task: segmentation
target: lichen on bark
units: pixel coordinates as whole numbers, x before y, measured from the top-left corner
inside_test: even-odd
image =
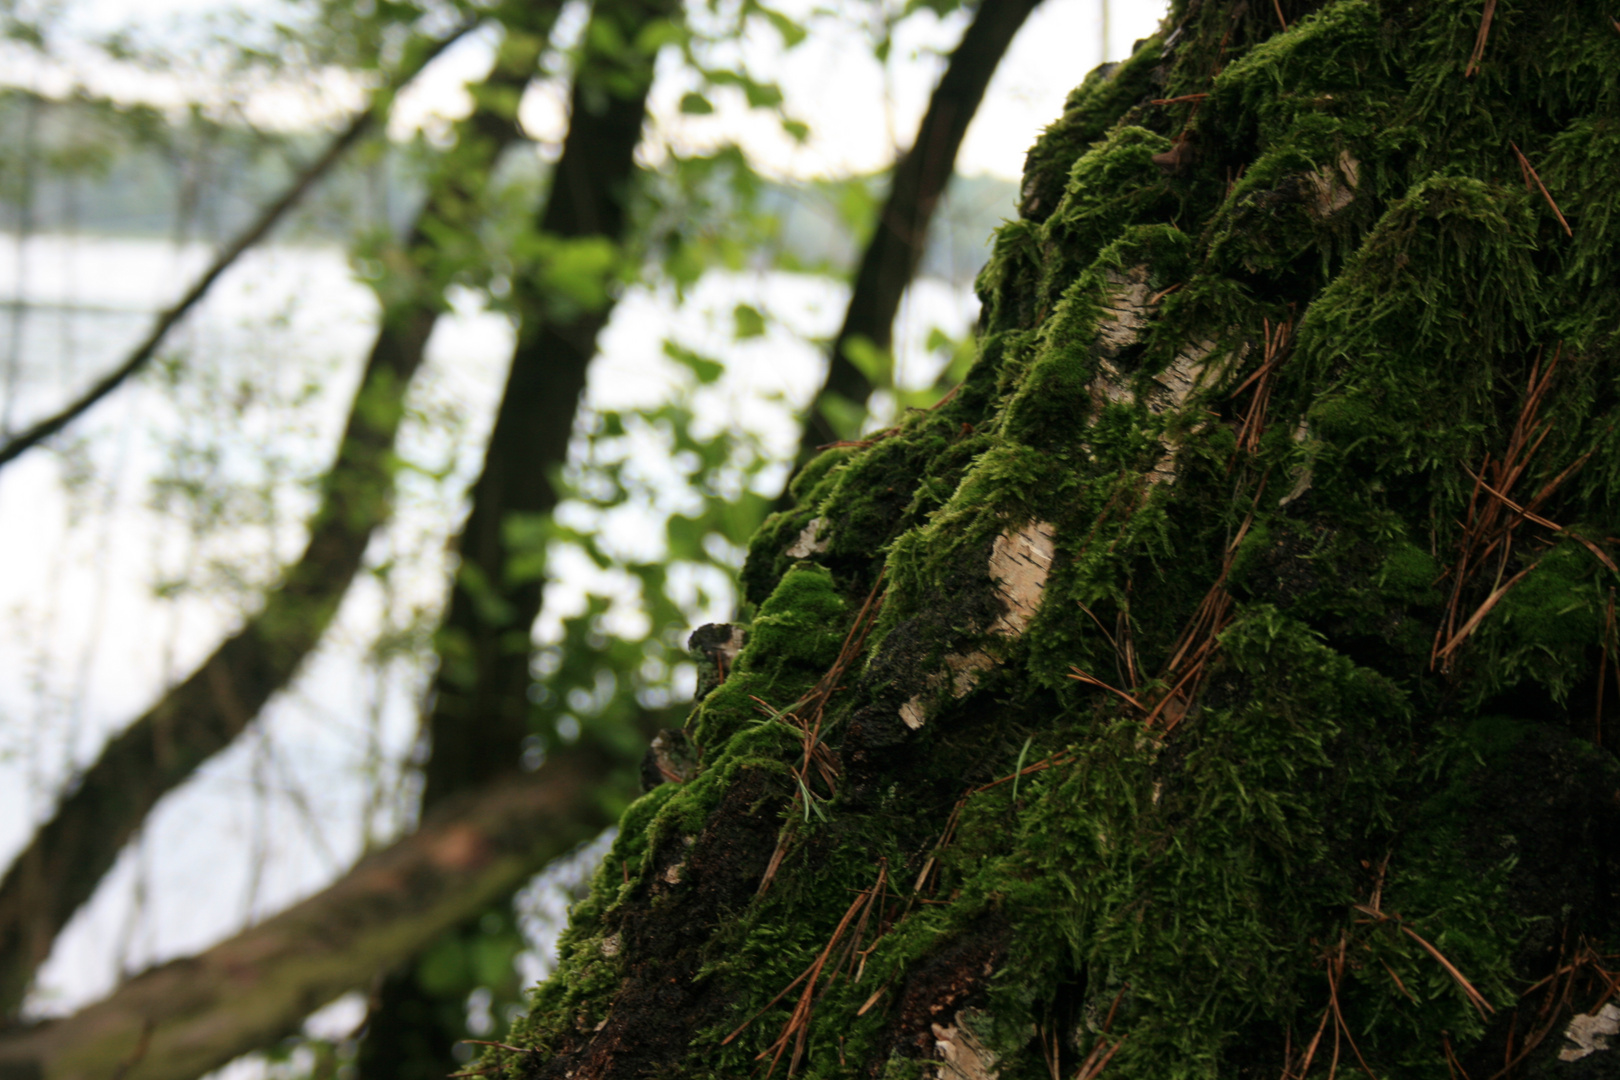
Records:
[[[1620,1068],[1599,1026],[1620,936],[1620,685],[1614,597],[1620,506],[1620,32],[1597,0],[1498,0],[1486,35],[1479,0],[1348,0],[1229,3],[1186,0],[1125,64],[1090,76],[1029,158],[1022,218],[1004,227],[982,277],[980,359],[954,397],[866,445],[829,450],[795,482],[795,504],[760,531],[743,577],[753,615],[745,648],[686,724],[702,763],[685,783],[661,783],[633,808],[530,1016],[484,1066],[521,1080],[673,1076],[1309,1077],[1351,1068],[1379,1077],[1602,1076]],[[1009,596],[1008,552],[1038,546],[1040,570]]]

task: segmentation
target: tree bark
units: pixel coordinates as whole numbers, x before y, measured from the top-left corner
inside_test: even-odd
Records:
[[[611,315],[617,294],[610,288],[597,304],[560,305],[558,296],[537,280],[518,282],[519,327],[513,358],[480,475],[472,487],[470,512],[454,547],[460,562],[438,638],[440,662],[427,721],[432,753],[424,768],[423,811],[517,772],[525,739],[536,733],[529,696],[532,626],[539,615],[544,581],[531,556],[523,574],[515,574],[512,523],[542,519],[555,509],[559,494],[551,477],[563,466],[596,340]],[[609,52],[589,43],[632,43],[653,21],[674,18],[679,6],[671,0],[597,0],[571,94],[571,122],[538,226],[542,239],[567,243],[597,239],[623,247],[636,164],[656,56],[630,44]],[[454,1043],[465,1036],[465,1001],[444,1001],[419,983],[414,955],[380,981],[356,1065],[362,1080],[429,1080],[455,1070]]]
[[[1257,4],[1185,0],[1128,61],[1093,72],[1029,157],[1024,218],[1004,226],[983,275],[980,357],[958,394],[871,443],[829,451],[800,476],[795,509],[766,523],[744,573],[758,602],[746,647],[686,723],[702,768],[634,804],[527,1020],[479,1068],[515,1080],[600,1080],[671,1075],[853,1077],[1213,1076],[1588,1077],[1613,1075],[1620,917],[1620,762],[1615,758],[1620,522],[1620,317],[1617,35],[1608,14],[1585,0],[1335,0]]]
[[[450,154],[406,243],[413,262],[409,279],[392,288],[332,465],[322,482],[306,548],[265,601],[264,608],[155,705],[109,742],[0,880],[0,1017],[13,1014],[63,926],[91,894],[159,799],[232,741],[290,679],[324,633],[362,560],[372,535],[389,517],[393,485],[393,447],[408,390],[440,311],[449,267],[439,265],[434,229],[469,227],[494,159],[518,134],[512,115],[479,108],[461,124],[457,147]],[[542,40],[531,37],[506,53],[490,78],[490,88],[521,91],[538,57]]]
[[[309,1013],[344,993],[367,986],[379,970],[423,947],[444,931],[511,892],[546,863],[599,832],[607,824],[600,795],[620,771],[610,756],[587,747],[557,752],[534,773],[446,803],[413,834],[362,861],[328,889],[196,956],[172,961],[129,980],[107,998],[67,1018],[0,1034],[0,1076],[10,1080],[190,1080],[295,1031]]]
[[[863,339],[882,352],[891,352],[893,323],[902,297],[924,253],[933,216],[954,169],[957,152],[987,88],[1013,38],[1040,0],[1005,0],[980,4],[934,91],[911,148],[900,157],[893,170],[890,189],[859,264],[844,321],[830,349],[827,376],[808,413],[795,462],[801,466],[815,456],[818,447],[841,438],[818,406],[824,395],[833,394],[856,406],[863,406],[875,387],[849,356],[852,340]]]
[[[551,473],[563,465],[596,339],[612,313],[617,291],[608,289],[599,304],[562,305],[557,294],[535,279],[515,283],[519,315],[517,342],[479,477],[472,486],[470,511],[454,546],[459,563],[439,637],[440,657],[428,720],[432,754],[425,768],[424,807],[518,769],[523,739],[531,733],[529,704],[531,629],[539,613],[544,577],[531,563],[521,575],[514,572],[512,525],[549,515],[559,501]],[[597,239],[622,245],[655,57],[626,44],[618,55],[587,49],[575,75],[568,132],[537,227],[542,239],[572,243]],[[669,0],[619,0],[599,3],[592,18],[614,28],[602,36],[630,43],[647,22],[671,18],[679,8]]]

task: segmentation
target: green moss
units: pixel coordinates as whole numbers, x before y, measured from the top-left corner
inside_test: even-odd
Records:
[[[838,654],[846,629],[847,604],[835,586],[833,575],[827,568],[801,561],[785,574],[750,626],[747,644],[735,660],[732,677],[706,697],[687,724],[704,753],[716,753],[726,740],[759,716],[759,697],[779,708],[788,706],[813,685]]]
[[[1057,299],[1083,268],[1092,265],[1105,247],[1130,225],[1166,223],[1179,206],[1161,168],[1153,162],[1153,156],[1168,151],[1173,144],[1167,137],[1140,127],[1120,127],[1074,162],[1062,200],[1042,229],[1041,244],[1045,263],[1038,288],[1043,308]]]
[[[1479,29],[1479,0],[1285,2],[1188,5],[1121,70],[1091,76],[1029,159],[1025,219],[1004,227],[977,285],[985,304],[979,362],[954,403],[907,419],[891,437],[820,459],[753,547],[748,590],[761,607],[747,651],[691,721],[705,752],[703,775],[637,817],[621,875],[579,912],[565,976],[584,989],[543,989],[539,1011],[601,1016],[644,975],[588,949],[621,915],[654,909],[635,884],[659,846],[713,831],[739,784],[763,777],[792,798],[803,742],[760,710],[797,701],[825,674],[881,570],[883,609],[820,719],[832,778],[817,776],[816,810],[771,802],[725,843],[782,855],[770,887],[690,931],[703,966],[680,986],[711,1011],[647,1074],[732,1078],[754,1068],[798,1007],[792,984],[827,948],[854,900],[884,873],[889,893],[864,926],[859,956],[842,937],[824,967],[796,1076],[915,1075],[934,1068],[934,1029],[968,1016],[1007,1080],[1046,1077],[1055,1033],[1063,1076],[1124,1035],[1109,1075],[1200,1079],[1293,1070],[1333,1002],[1375,1075],[1440,1079],[1454,1053],[1473,1076],[1493,1073],[1539,1002],[1518,996],[1557,966],[1564,939],[1614,949],[1620,929],[1600,882],[1620,879],[1619,763],[1591,739],[1616,725],[1612,688],[1598,710],[1597,673],[1614,666],[1609,563],[1620,528],[1620,292],[1613,285],[1620,175],[1620,39],[1585,0],[1501,0],[1480,71],[1462,77]],[[1039,610],[1022,636],[1006,633],[988,559],[1002,537],[1038,521],[1056,538]],[[1479,535],[1483,468],[1554,527],[1497,505],[1498,534]],[[1576,235],[1568,237],[1509,145],[1534,163]],[[784,551],[819,517],[826,547],[801,563]],[[1423,938],[1498,1008],[1485,1020]],[[1183,399],[1155,394],[1206,362]],[[1526,389],[1558,357],[1533,416]],[[541,1043],[573,1021],[534,1020]],[[1309,1074],[1330,1071],[1325,1043]]]
[[[1025,219],[1044,221],[1056,207],[1067,185],[1072,163],[1105,134],[1128,110],[1155,96],[1155,90],[1162,78],[1161,68],[1163,37],[1160,33],[1138,42],[1130,58],[1122,63],[1105,64],[1092,71],[1068,97],[1062,118],[1048,127],[1026,157],[1021,191],[1020,212]]]

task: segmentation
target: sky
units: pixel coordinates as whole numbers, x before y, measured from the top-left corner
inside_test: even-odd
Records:
[[[909,140],[948,52],[968,19],[963,12],[941,20],[925,9],[901,22],[887,66],[873,61],[871,11],[901,8],[900,0],[779,0],[777,7],[805,21],[812,33],[799,47],[784,51],[780,38],[757,19],[755,31],[734,50],[758,75],[780,83],[787,113],[808,123],[814,135],[802,146],[783,135],[777,116],[746,110],[736,92],[715,94],[716,114],[705,118],[682,117],[677,105],[690,84],[668,70],[654,93],[653,109],[661,130],[674,146],[690,150],[726,138],[740,139],[765,172],[785,177],[844,175],[881,170]],[[1167,6],[1166,0],[1045,0],[1030,17],[1000,68],[960,152],[959,172],[1017,178],[1024,153],[1043,127],[1059,115],[1065,95],[1099,62],[1127,57],[1134,41],[1153,33]],[[220,92],[206,80],[149,75],[105,62],[47,66],[18,55],[0,56],[0,78],[60,95],[78,78],[99,92],[176,107],[190,97]],[[469,105],[463,86],[487,69],[494,36],[479,32],[450,48],[397,101],[390,132],[400,138],[419,128],[442,129]],[[69,25],[86,34],[103,34],[120,27],[140,25],[176,41],[233,8],[226,0],[87,0],[69,6]],[[359,85],[335,78],[296,85],[230,88],[248,98],[245,113],[258,124],[285,128],[332,120],[364,100]],[[543,143],[562,137],[566,88],[555,82],[532,87],[521,114],[532,136]],[[563,17],[558,35],[578,34],[582,19],[578,9]]]
[[[669,79],[655,89],[653,111],[674,140],[692,147],[738,135],[766,172],[796,177],[865,173],[883,169],[910,139],[949,50],[959,38],[966,19],[962,14],[941,20],[924,11],[902,23],[887,69],[871,59],[871,36],[853,17],[871,4],[843,2],[835,15],[807,18],[812,34],[798,47],[784,52],[776,35],[762,27],[738,50],[757,74],[779,82],[790,114],[808,123],[813,135],[805,146],[785,137],[773,115],[747,115],[738,96],[716,95],[716,114],[700,119],[680,117],[677,103],[688,86]],[[1025,153],[1041,130],[1061,113],[1065,95],[1098,63],[1127,57],[1134,41],[1154,32],[1168,5],[1162,0],[1107,0],[1107,48],[1100,29],[1104,0],[1045,0],[1026,23],[999,69],[959,154],[958,171],[1017,179]],[[475,40],[445,56],[400,103],[399,128],[431,123],[433,114],[454,115],[462,108],[461,84],[481,73],[487,63],[487,42]],[[560,86],[532,91],[522,116],[531,133],[541,140],[560,137],[564,121]],[[788,0],[777,6],[801,16],[817,4]]]

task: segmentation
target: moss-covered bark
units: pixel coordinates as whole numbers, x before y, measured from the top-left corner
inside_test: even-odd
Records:
[[[1030,157],[1021,219],[1004,227],[982,277],[981,359],[956,396],[867,447],[829,451],[795,481],[796,508],[766,523],[744,573],[753,613],[747,646],[687,722],[701,767],[637,802],[516,1042],[484,1063],[514,1079],[785,1074],[832,1077],[1323,1076],[1347,1069],[1383,1077],[1612,1076],[1620,1051],[1601,1048],[1620,937],[1620,762],[1614,593],[1620,513],[1620,36],[1608,5],[1589,0],[1335,0],[1322,4],[1186,2],[1125,64],[1092,73]],[[1494,16],[1471,76],[1485,8]]]

